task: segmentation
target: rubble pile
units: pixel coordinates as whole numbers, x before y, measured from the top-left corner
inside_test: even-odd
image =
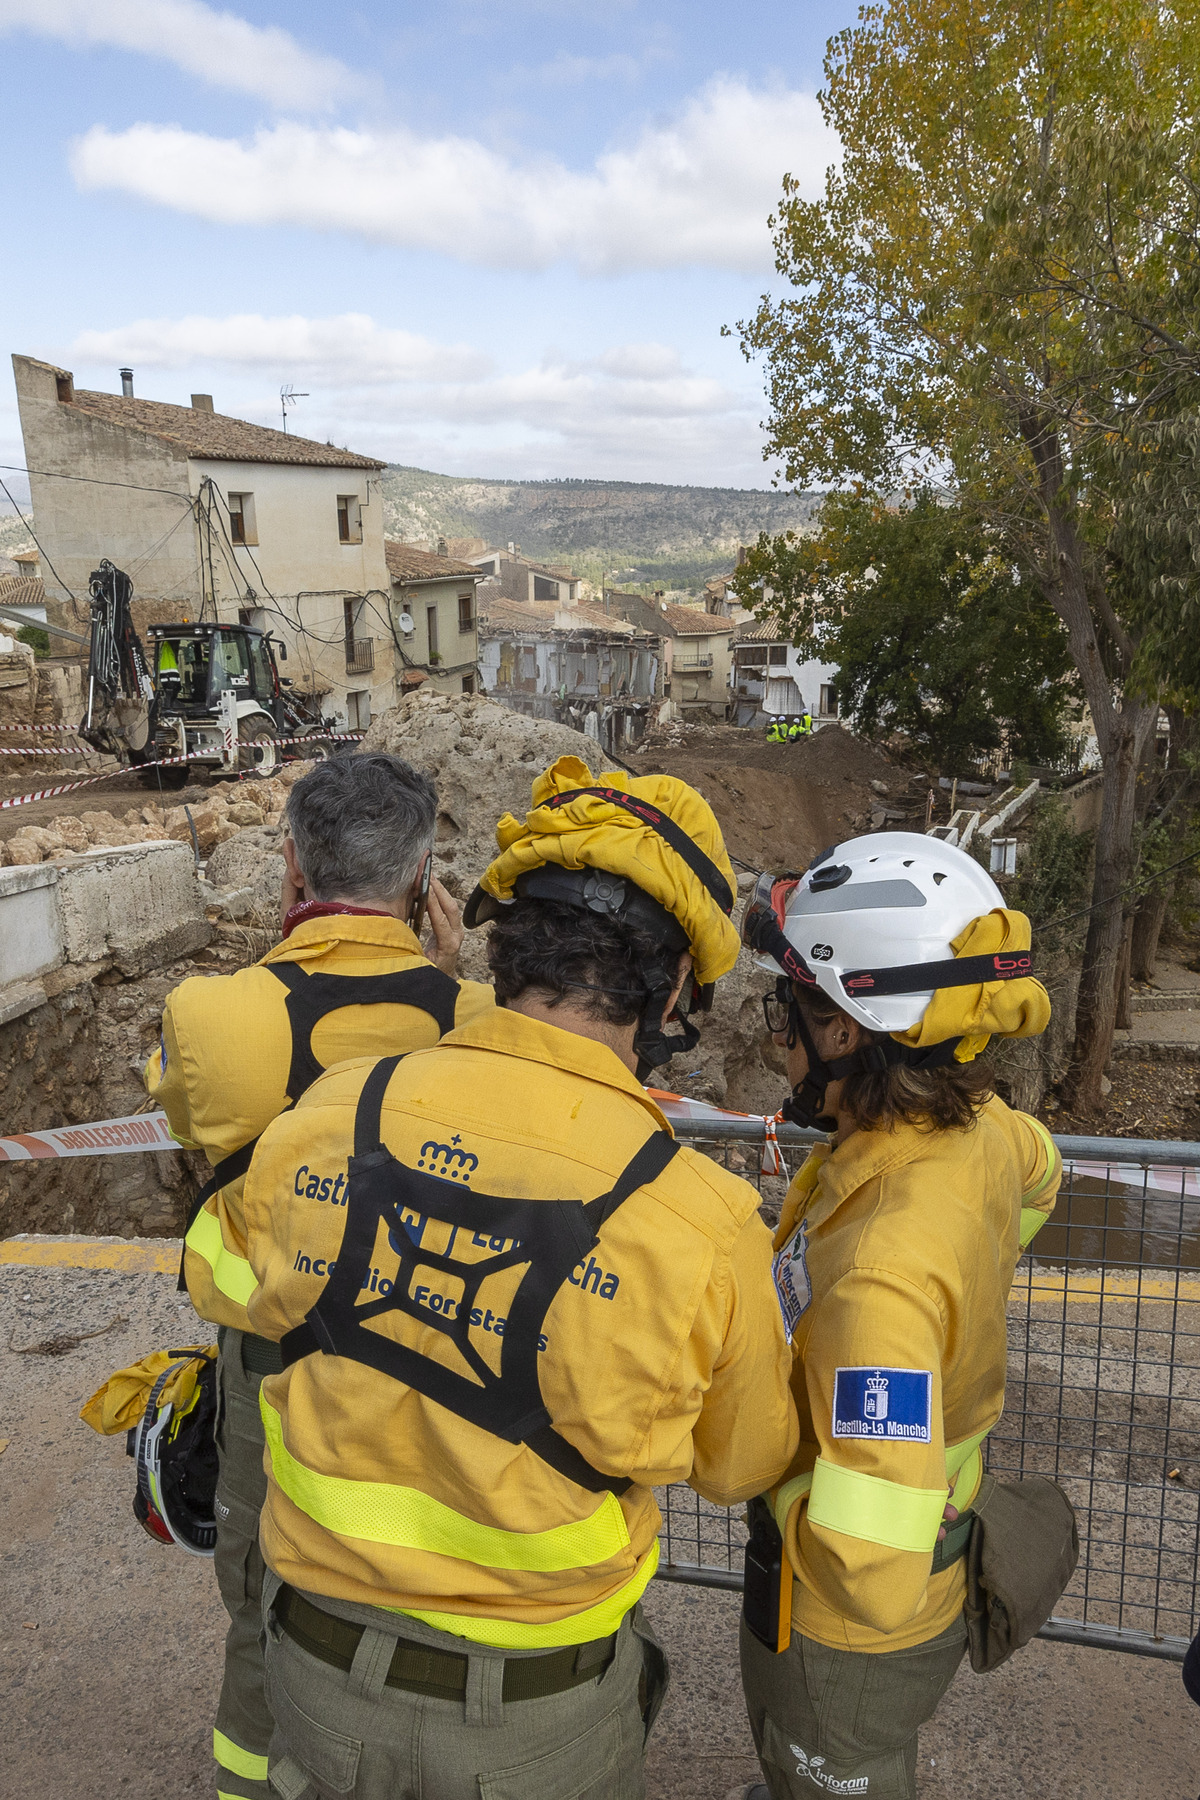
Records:
[[[97,848],[168,839],[193,844],[202,859],[248,828],[272,828],[278,835],[289,786],[313,765],[306,762],[287,765],[274,777],[211,787],[199,803],[187,805],[149,801],[118,816],[97,803],[97,810],[54,817],[48,823],[23,825],[0,846],[0,865],[23,865],[63,861]]]

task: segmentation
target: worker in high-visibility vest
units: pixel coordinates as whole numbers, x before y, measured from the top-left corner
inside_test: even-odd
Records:
[[[146,1086],[165,1110],[177,1141],[204,1150],[216,1173],[201,1193],[186,1235],[183,1274],[196,1311],[219,1328],[216,1575],[230,1621],[213,1741],[217,1793],[233,1800],[268,1800],[267,1757],[274,1724],[266,1697],[260,1640],[262,1564],[258,1548],[259,1515],[266,1490],[258,1390],[265,1372],[282,1367],[278,1345],[255,1334],[246,1312],[256,1281],[246,1257],[243,1186],[256,1142],[270,1121],[294,1103],[324,1068],[357,1055],[404,1052],[432,1045],[444,1031],[494,1007],[490,986],[451,978],[462,934],[459,909],[440,883],[428,880],[437,798],[428,778],[394,756],[355,755],[323,761],[291,788],[284,841],[283,938],[259,963],[229,976],[188,978],[167,997],[160,1045],[146,1065]],[[437,967],[421,950],[416,897],[426,885]]]
[[[772,716],[767,728],[766,736],[768,742],[777,743],[783,743],[787,741],[788,734],[786,721],[778,716]]]
[[[457,1800],[641,1794],[644,1741],[666,1686],[665,1661],[638,1604],[657,1563],[656,1485],[687,1479],[707,1499],[728,1506],[781,1476],[798,1441],[788,1383],[790,1362],[755,1190],[695,1150],[680,1147],[640,1076],[699,1039],[689,1015],[736,960],[735,881],[714,814],[698,793],[672,777],[593,776],[579,759],[565,756],[534,782],[532,811],[499,821],[499,853],[466,907],[467,925],[490,922],[488,953],[499,1004],[419,1055],[332,1070],[265,1133],[246,1185],[247,1246],[259,1285],[249,1307],[254,1330],[280,1341],[284,1370],[261,1389],[270,1468],[263,1527],[267,1672],[284,1754],[271,1772],[281,1792]]]
[[[802,1445],[785,1482],[768,1496],[794,1585],[784,1648],[742,1623],[742,1670],[751,1724],[766,1783],[736,1791],[750,1800],[807,1800],[813,1790],[913,1800],[918,1727],[931,1716],[966,1648],[964,1557],[981,1470],[981,1446],[1003,1411],[1006,1367],[1005,1307],[1017,1260],[1053,1208],[1062,1163],[1045,1127],[996,1098],[988,1068],[975,1060],[992,1036],[1025,1037],[1044,1031],[1051,1008],[1031,971],[1030,927],[971,856],[924,836],[884,832],[826,850],[799,881],[762,877],[742,929],[778,982],[764,1009],[794,1086],[784,1116],[832,1130],[792,1181],[776,1237],[775,1278],[792,1345]]]
[[[812,719],[811,714],[806,707],[801,714],[791,720],[788,727],[788,735],[789,741],[796,742],[812,733]]]

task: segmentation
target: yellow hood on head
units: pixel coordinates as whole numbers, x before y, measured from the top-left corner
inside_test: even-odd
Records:
[[[1029,976],[1009,981],[938,989],[918,1024],[901,1033],[892,1034],[900,1043],[920,1048],[935,1045],[953,1037],[963,1037],[955,1055],[959,1062],[969,1062],[985,1049],[991,1036],[1026,1037],[1042,1034],[1051,1020],[1050,999],[1041,983]],[[974,920],[951,943],[956,958],[1031,949],[1031,927],[1026,914],[998,907]]]
[[[602,796],[586,793],[553,810],[547,804],[552,796],[601,785],[644,800],[666,815],[691,838],[718,869],[736,896],[736,882],[717,821],[707,802],[688,784],[668,776],[629,777],[622,773],[605,772],[599,783],[581,759],[563,756],[533,782],[531,809],[523,823],[506,813],[497,824],[498,855],[481,878],[481,886],[497,900],[510,900],[519,875],[551,863],[572,870],[591,866],[629,879],[676,917],[689,937],[697,983],[711,983],[734,967],[739,951],[739,935],[728,916],[677,852],[653,827]]]

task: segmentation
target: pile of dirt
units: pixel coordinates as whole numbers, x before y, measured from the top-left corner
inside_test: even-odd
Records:
[[[833,724],[805,739],[784,745],[767,743],[760,735],[734,727],[689,728],[668,747],[651,744],[630,761],[639,773],[666,773],[692,783],[713,806],[731,855],[756,868],[804,869],[818,851],[851,835],[888,826],[923,830],[927,779],[895,763],[884,752]]]

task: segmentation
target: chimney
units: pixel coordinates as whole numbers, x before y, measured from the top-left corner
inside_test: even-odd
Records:
[[[191,394],[191,410],[210,413],[214,413],[213,397],[209,394]]]
[[[122,397],[134,398],[133,377],[133,369],[124,366],[119,372],[121,381]]]
[[[446,557],[448,553],[447,546],[447,539],[443,536],[439,536],[437,543],[437,554],[442,557]]]

